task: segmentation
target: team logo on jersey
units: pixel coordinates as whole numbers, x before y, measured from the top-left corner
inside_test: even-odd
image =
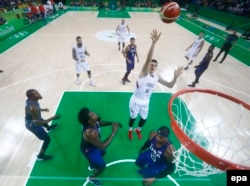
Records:
[[[116,31],[114,30],[107,30],[103,31],[96,33],[95,37],[96,35],[96,39],[97,38],[103,41],[112,42],[116,42],[118,41],[118,37]],[[130,36],[127,32],[126,40],[124,41],[129,41],[131,37],[137,38],[136,37],[136,35],[134,33],[130,32]]]

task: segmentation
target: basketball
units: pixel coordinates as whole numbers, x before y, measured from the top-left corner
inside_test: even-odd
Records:
[[[175,2],[168,2],[166,3],[162,6],[162,7],[160,11],[160,15],[161,19],[164,23],[171,23],[173,22],[179,17],[180,13],[180,6]]]

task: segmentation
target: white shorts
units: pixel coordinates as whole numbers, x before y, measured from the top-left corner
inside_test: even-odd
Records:
[[[195,58],[198,52],[198,49],[194,48],[190,48],[187,52],[185,56],[189,58],[189,60],[193,60],[194,58],[194,56]]]
[[[133,95],[132,95],[130,99],[129,105],[130,115],[131,118],[134,119],[136,118],[139,113],[141,117],[141,118],[145,120],[145,118],[146,120],[148,116],[149,104],[149,100],[141,100],[137,98]]]
[[[126,38],[127,34],[125,33],[119,33],[118,36],[118,42],[125,42],[126,40]]]
[[[75,65],[77,74],[81,74],[82,72],[83,71],[87,71],[85,72],[90,71],[90,68],[87,62],[88,61],[82,62],[80,62],[76,61]]]

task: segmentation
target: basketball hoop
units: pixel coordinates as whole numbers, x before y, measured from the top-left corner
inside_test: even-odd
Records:
[[[239,170],[250,169],[250,142],[249,138],[250,134],[250,127],[249,123],[250,119],[250,105],[238,99],[223,93],[212,90],[204,89],[184,89],[174,94],[170,99],[168,106],[168,110],[171,121],[171,126],[175,134],[181,143],[181,147],[175,152],[176,160],[176,171],[181,175],[186,174],[196,176],[205,176],[222,172],[230,169]]]

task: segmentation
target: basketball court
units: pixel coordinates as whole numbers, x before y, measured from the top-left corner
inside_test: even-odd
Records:
[[[115,29],[121,20],[121,16],[105,17],[98,17],[98,11],[69,11],[30,35],[0,55],[1,67],[4,71],[0,76],[0,98],[1,102],[0,109],[0,132],[1,140],[0,145],[3,150],[0,154],[1,166],[0,172],[1,176],[0,180],[3,185],[26,185],[30,186],[39,185],[90,185],[85,180],[91,173],[88,169],[88,163],[82,155],[79,148],[81,137],[81,127],[77,120],[77,112],[81,107],[86,106],[101,115],[103,119],[113,121],[121,121],[123,127],[108,148],[105,158],[108,167],[101,176],[105,185],[141,185],[141,179],[133,162],[138,155],[138,151],[146,138],[148,133],[162,125],[170,126],[168,112],[168,102],[171,95],[179,90],[186,89],[188,84],[194,80],[194,71],[193,67],[183,73],[174,87],[169,89],[158,84],[152,96],[149,118],[143,130],[143,141],[134,138],[133,142],[127,139],[128,120],[129,116],[128,107],[129,98],[134,89],[135,82],[145,60],[151,42],[150,37],[151,30],[156,29],[163,33],[155,48],[154,56],[159,62],[158,72],[164,79],[171,80],[173,76],[173,72],[177,67],[186,65],[185,50],[193,41],[195,34],[177,23],[165,24],[160,20],[157,12],[128,12],[130,17],[125,17],[125,21],[131,29],[131,35],[135,37],[140,61],[130,76],[131,83],[122,86],[121,79],[125,72],[125,63],[124,58],[118,48],[116,40]],[[211,89],[225,93],[242,100],[250,104],[250,87],[248,82],[250,78],[249,67],[229,54],[224,64],[211,62],[208,70],[203,74],[197,87],[203,89]],[[54,159],[47,162],[41,162],[35,161],[36,155],[40,148],[41,143],[24,126],[24,113],[25,91],[31,88],[38,89],[44,99],[40,101],[41,108],[50,108],[50,113],[43,113],[43,117],[47,118],[58,112],[63,116],[59,121],[61,127],[50,133],[51,139],[51,144],[48,149],[48,154],[53,155]],[[91,66],[93,77],[96,87],[89,86],[86,72],[81,75],[81,86],[75,85],[75,75],[74,62],[71,55],[72,46],[76,43],[75,37],[81,35],[91,56],[87,59]],[[155,185],[201,185],[205,186],[226,185],[226,173],[202,177],[186,176],[180,176],[175,172],[168,177],[156,182]],[[204,48],[195,60],[194,65],[199,63],[205,54],[210,43],[206,41]],[[172,131],[170,139],[176,147],[180,147],[180,142]],[[217,100],[202,98],[200,103],[214,105]],[[109,134],[111,128],[106,128],[101,131],[104,138]],[[249,128],[246,128],[244,135],[249,135]],[[214,54],[218,54],[219,48],[215,48]],[[233,126],[227,126],[227,130],[233,130]],[[235,112],[231,112],[227,114],[234,116]],[[250,146],[248,141],[245,146]]]

